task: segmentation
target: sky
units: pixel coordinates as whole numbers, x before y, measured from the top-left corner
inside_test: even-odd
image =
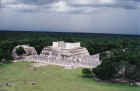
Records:
[[[99,33],[104,33],[125,34],[140,34],[140,0],[0,0],[0,30],[15,30],[24,31],[22,30],[29,31],[47,31],[66,32],[78,32]]]

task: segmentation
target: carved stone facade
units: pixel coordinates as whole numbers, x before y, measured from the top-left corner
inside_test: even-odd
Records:
[[[41,55],[50,56],[48,55],[60,56],[65,57],[80,56],[89,56],[89,53],[87,49],[80,46],[80,43],[65,43],[62,41],[58,42],[53,42],[53,45],[48,47],[45,47],[42,51]]]
[[[91,56],[88,51],[87,48],[81,47],[80,42],[74,43],[72,43],[60,41],[58,42],[54,42],[53,41],[52,46],[45,47],[42,51],[42,53],[40,55],[41,58],[38,57],[38,59],[46,60],[46,62],[50,63],[48,64],[53,64],[63,66],[67,68],[68,66],[68,68],[72,67],[70,68],[83,67],[89,67],[87,68],[91,67],[91,68],[95,67],[100,64],[99,58],[99,54],[95,55],[93,55]]]

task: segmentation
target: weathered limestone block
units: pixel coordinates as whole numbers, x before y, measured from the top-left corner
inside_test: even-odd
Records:
[[[33,55],[37,55],[37,53],[34,47],[33,47],[26,45],[19,45],[15,47],[12,52],[12,57],[15,59],[20,59],[25,57],[26,56]],[[26,53],[20,56],[17,55],[16,50],[18,48],[21,47],[24,49],[25,52]]]

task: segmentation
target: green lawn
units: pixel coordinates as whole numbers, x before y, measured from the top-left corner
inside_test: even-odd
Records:
[[[52,66],[42,67],[35,69],[33,69],[30,65],[30,63],[12,63],[14,64],[0,65],[0,91],[140,91],[140,87],[130,87],[126,84],[117,84],[105,83],[97,82],[93,80],[81,77],[81,69],[67,70],[60,67]]]

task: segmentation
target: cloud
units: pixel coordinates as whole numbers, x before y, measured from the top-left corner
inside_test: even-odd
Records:
[[[83,5],[89,5],[102,4],[112,4],[116,1],[114,0],[68,0],[68,2],[72,4]]]
[[[3,8],[8,8],[20,11],[20,10],[23,11],[27,11],[31,12],[35,11],[40,12],[38,11],[49,12],[66,13],[92,13],[98,10],[109,8],[114,8],[131,9],[139,9],[140,7],[140,0],[2,0],[1,4]]]
[[[52,11],[61,12],[68,12],[72,10],[72,6],[71,8],[65,1],[59,1],[59,2],[51,4],[50,7],[50,8]]]

